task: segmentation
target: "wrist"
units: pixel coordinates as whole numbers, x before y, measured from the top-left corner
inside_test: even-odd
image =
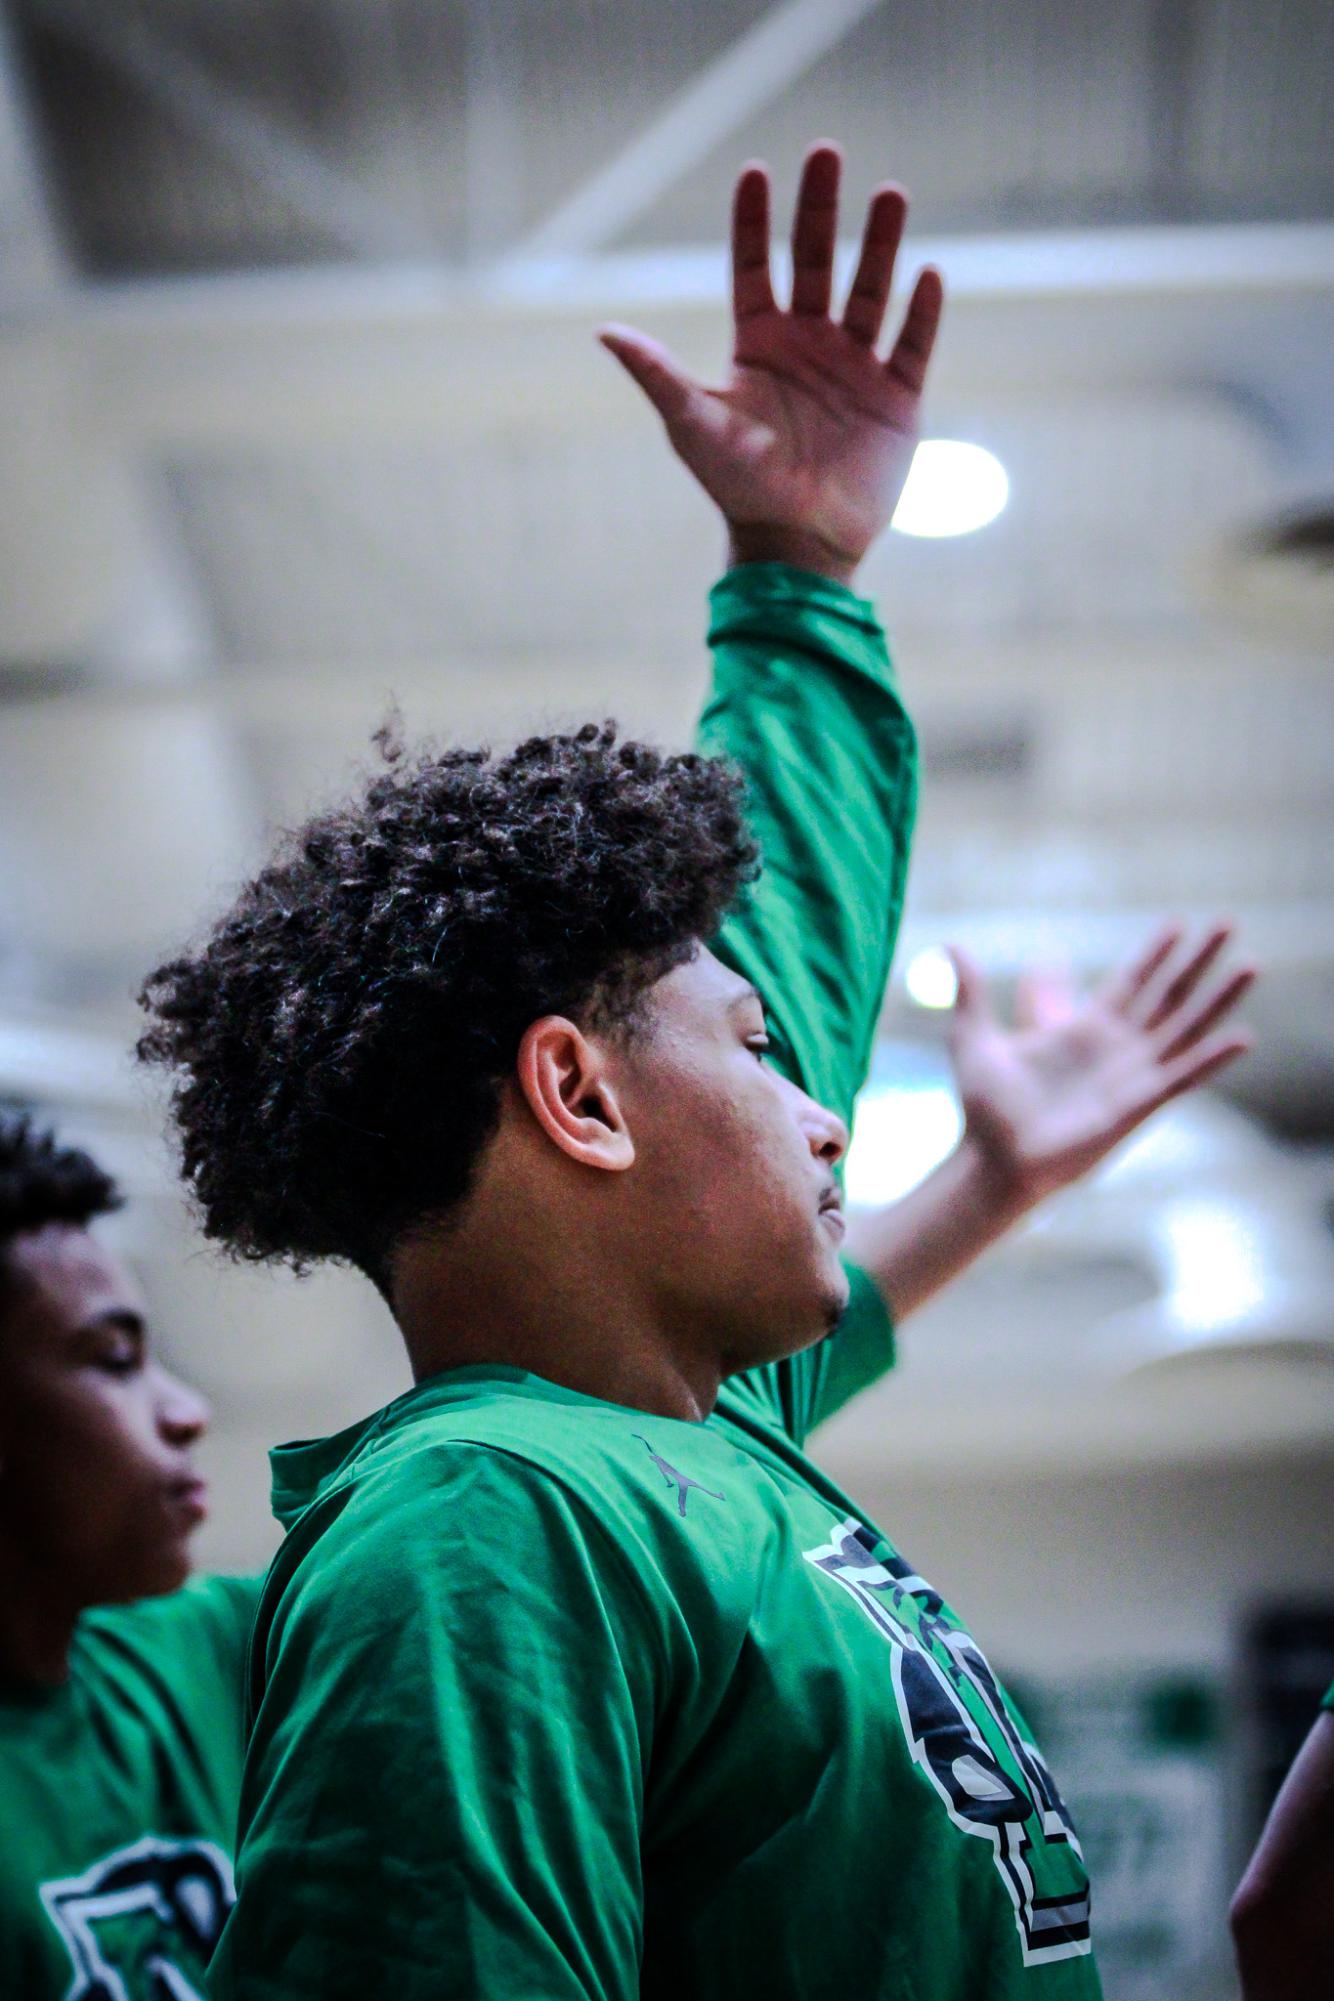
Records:
[[[998,1232],[1008,1229],[1037,1204],[1040,1192],[1031,1187],[1019,1164],[1002,1157],[966,1129],[951,1158],[957,1199],[963,1209]]]
[[[860,561],[833,549],[819,537],[801,529],[774,524],[728,522],[728,556],[729,568],[765,562],[778,562],[825,577],[845,587],[852,587]]]

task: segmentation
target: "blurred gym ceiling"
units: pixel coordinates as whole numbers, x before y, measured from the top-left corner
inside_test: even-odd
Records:
[[[392,698],[411,729],[463,738],[608,712],[657,735],[684,736],[703,683],[703,597],[719,556],[717,529],[591,332],[603,315],[639,320],[711,372],[725,360],[723,213],[737,163],[767,157],[784,217],[804,143],[828,133],[847,148],[847,238],[873,181],[892,173],[914,196],[907,262],[938,258],[952,293],[926,428],[989,445],[1010,471],[1011,505],[991,527],[953,542],[887,537],[868,565],[923,737],[926,783],[903,951],[958,935],[1003,978],[1033,956],[1102,966],[1160,914],[1236,913],[1269,974],[1249,1013],[1261,1041],[1228,1088],[1274,1135],[1334,1137],[1334,604],[1327,521],[1334,481],[1334,14],[1327,0],[933,0],[227,0],[9,0],[0,29],[0,1086],[73,1106],[135,1102],[121,1065],[136,977],[219,900],[281,822],[342,783]],[[895,988],[886,1027],[918,1039],[936,1030]],[[1235,1185],[1261,1187],[1265,1155],[1242,1145]]]

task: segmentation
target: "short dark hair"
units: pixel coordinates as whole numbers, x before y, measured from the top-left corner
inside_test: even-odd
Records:
[[[28,1114],[0,1112],[0,1303],[12,1285],[7,1256],[12,1238],[57,1222],[84,1228],[95,1218],[119,1208],[123,1199],[112,1178],[82,1149],[60,1145],[51,1129],[37,1126]]]
[[[758,868],[758,852],[744,820],[741,775],[727,763],[622,740],[612,723],[528,740],[503,757],[483,749],[407,755],[386,731],[377,739],[385,764],[357,798],[292,832],[200,947],[151,973],[139,997],[151,1019],[138,1055],[176,1071],[172,1108],[183,1164],[206,1233],[246,1260],[351,1261],[385,1287],[389,1251],[407,1230],[459,1203],[499,1114],[500,1089],[527,1025],[548,1011],[632,1033],[647,987],[693,955]]]

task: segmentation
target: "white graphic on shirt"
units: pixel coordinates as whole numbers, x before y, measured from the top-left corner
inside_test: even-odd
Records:
[[[148,1837],[105,1856],[82,1875],[42,1884],[42,1903],[68,1949],[75,1975],[62,2001],[205,2001],[199,1985],[236,1895],[228,1857],[212,1843],[200,1839],[172,1840]]]
[[[828,1543],[804,1552],[804,1558],[850,1593],[892,1648],[891,1675],[900,1721],[914,1760],[930,1782],[954,1824],[965,1833],[991,1842],[994,1860],[1014,1909],[1024,1965],[1039,1965],[1087,1954],[1091,1950],[1089,1885],[1073,1824],[1039,1750],[1023,1737],[985,1657],[969,1635],[943,1618],[941,1596],[893,1551],[876,1555],[879,1538],[851,1517],[838,1525]],[[962,1698],[965,1686],[980,1698],[985,1727]],[[1035,1820],[1041,1834],[1036,1841],[1029,1828]]]

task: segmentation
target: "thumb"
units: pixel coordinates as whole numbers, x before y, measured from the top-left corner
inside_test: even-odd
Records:
[[[992,1021],[992,1011],[984,977],[976,962],[960,946],[948,945],[944,949],[955,973],[956,993],[953,1011],[953,1022],[956,1027],[976,1027]]]
[[[610,324],[598,329],[598,340],[622,365],[643,391],[669,429],[685,416],[698,393],[697,386],[673,355],[663,345],[634,329],[616,324]]]

